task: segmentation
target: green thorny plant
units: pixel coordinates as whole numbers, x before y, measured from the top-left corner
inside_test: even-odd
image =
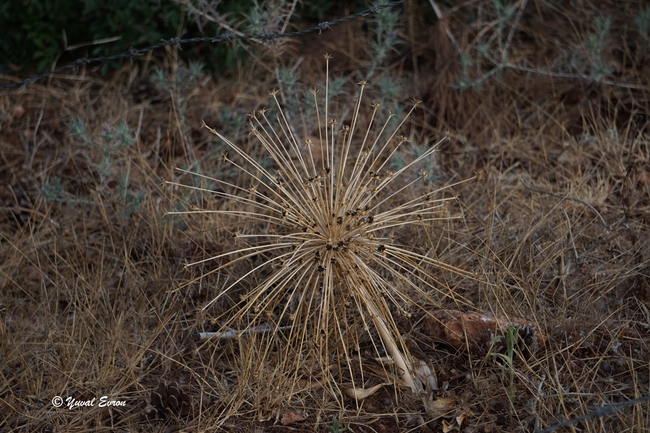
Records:
[[[353,430],[348,427],[341,428],[340,422],[336,416],[335,415],[330,426],[328,424],[327,428],[330,432],[331,433],[344,433],[349,432],[354,433]]]
[[[187,148],[191,142],[190,129],[186,118],[189,99],[198,93],[197,88],[198,83],[203,77],[203,64],[199,62],[194,62],[189,64],[189,68],[178,68],[171,74],[165,74],[162,69],[155,69],[152,75],[152,80],[155,86],[161,91],[169,94],[173,104],[174,115],[178,121],[178,131],[183,145]],[[192,155],[189,151],[187,155]]]
[[[610,32],[612,27],[612,17],[594,17],[593,22],[593,29],[577,46],[582,47],[582,52],[577,51],[554,60],[557,70],[536,69],[525,65],[525,63],[534,64],[532,60],[522,63],[512,63],[510,57],[513,39],[527,1],[506,4],[500,0],[493,0],[491,9],[497,25],[493,27],[496,34],[490,35],[486,32],[480,32],[485,34],[475,46],[469,47],[476,53],[461,52],[459,58],[460,73],[451,87],[458,89],[461,94],[469,89],[480,91],[484,82],[508,68],[542,75],[581,79],[585,78],[590,81],[614,84],[614,75],[607,58],[607,44],[611,42]],[[650,41],[650,7],[636,12],[635,26],[639,36],[639,55],[646,55]],[[627,43],[631,45],[634,40],[630,38]],[[477,74],[470,74],[472,70]]]
[[[128,172],[123,165],[124,153],[135,143],[134,132],[125,122],[121,122],[115,127],[108,124],[104,125],[103,132],[98,138],[90,134],[86,129],[86,124],[83,118],[76,118],[69,123],[70,135],[80,142],[88,150],[94,155],[100,156],[99,160],[93,160],[91,166],[96,172],[98,176],[98,183],[103,186],[102,190],[114,191],[109,185],[113,181],[117,181],[117,199],[123,209],[116,215],[127,220],[132,214],[140,211],[144,195],[143,191],[134,192],[129,180]],[[66,203],[85,205],[94,203],[89,197],[77,196],[67,191],[60,178],[56,177],[44,183],[41,189],[41,194],[47,202]]]
[[[204,309],[218,301],[224,301],[254,276],[263,278],[234,305],[228,306],[213,321],[221,326],[220,339],[234,334],[266,332],[270,342],[262,351],[264,360],[270,360],[273,347],[282,347],[283,367],[297,378],[306,365],[313,365],[325,375],[324,386],[337,386],[331,369],[343,375],[346,369],[353,389],[361,389],[364,383],[360,344],[361,335],[370,335],[372,350],[395,368],[396,374],[385,371],[388,377],[416,393],[423,390],[411,357],[393,318],[391,309],[408,316],[407,308],[414,306],[424,309],[424,301],[434,302],[432,295],[442,293],[441,285],[425,267],[433,266],[467,276],[472,274],[393,242],[394,231],[402,227],[449,219],[445,203],[454,198],[434,199],[435,194],[451,185],[406,200],[407,192],[425,176],[398,183],[418,164],[432,156],[438,146],[448,141],[448,136],[394,172],[388,171],[391,158],[408,140],[397,134],[417,105],[418,100],[393,132],[386,130],[391,116],[383,125],[374,123],[380,104],[374,103],[367,130],[363,131],[359,114],[367,81],[360,82],[360,92],[355,101],[350,125],[340,126],[328,110],[329,77],[325,86],[325,104],[319,105],[317,90],[312,91],[318,126],[314,139],[299,141],[278,99],[278,89],[270,92],[276,106],[277,118],[272,123],[264,109],[250,115],[250,133],[263,147],[275,164],[275,173],[215,129],[207,128],[226,143],[236,156],[223,155],[223,160],[240,170],[251,182],[250,187],[200,175],[204,179],[220,185],[222,190],[209,192],[229,202],[226,209],[169,212],[175,214],[204,213],[256,223],[251,231],[238,230],[233,236],[244,246],[207,260],[232,260],[215,268],[212,272],[219,272],[238,263],[252,263],[249,270],[227,285]],[[361,369],[361,380],[352,374],[354,365]],[[175,184],[182,187],[208,191],[199,187]],[[329,388],[333,395],[340,395],[340,389]],[[328,74],[330,56],[325,55]],[[252,261],[261,257],[261,265]]]

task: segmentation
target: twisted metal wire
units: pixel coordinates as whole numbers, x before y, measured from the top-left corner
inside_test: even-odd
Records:
[[[587,413],[577,417],[571,418],[556,424],[550,426],[535,433],[549,433],[566,426],[577,423],[577,422],[592,418],[612,415],[622,408],[650,400],[650,395],[647,395],[624,402],[615,404],[606,405],[596,408],[593,412]]]
[[[226,34],[210,37],[202,37],[183,39],[180,38],[164,39],[159,43],[154,45],[138,49],[131,47],[125,52],[120,54],[90,58],[82,57],[71,63],[37,75],[32,76],[16,82],[0,85],[0,90],[24,86],[35,82],[41,79],[65,70],[92,63],[123,59],[129,59],[143,55],[149,51],[169,46],[175,45],[179,47],[184,44],[225,42],[230,42],[234,40],[245,40],[252,39],[268,41],[280,38],[302,36],[311,33],[317,32],[321,35],[324,30],[328,30],[332,31],[331,26],[361,17],[364,17],[379,12],[384,9],[392,8],[401,5],[408,0],[400,0],[382,5],[375,5],[366,10],[330,21],[322,22],[315,26],[310,28],[292,32],[284,33],[242,34]]]

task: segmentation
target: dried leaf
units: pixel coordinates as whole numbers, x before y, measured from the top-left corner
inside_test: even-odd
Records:
[[[538,328],[534,323],[522,318],[508,318],[501,316],[492,316],[475,312],[469,313],[464,313],[454,310],[440,310],[433,312],[431,317],[426,318],[422,326],[422,332],[459,350],[468,349],[474,355],[484,355],[490,347],[490,343],[496,336],[504,333],[508,326],[513,325],[518,328],[518,339],[523,342],[531,353],[537,350],[546,343],[547,338],[541,334]]]
[[[342,389],[346,395],[358,401],[362,400],[372,395],[382,388],[387,383],[383,383],[374,386],[370,388],[355,388],[351,387]]]
[[[452,420],[451,424],[444,420],[442,421],[443,433],[448,433],[454,430],[457,430],[457,427],[453,421]]]
[[[289,425],[306,420],[307,418],[306,414],[298,411],[290,411],[284,413],[281,418],[280,423],[284,426]]]
[[[421,360],[415,360],[414,365],[414,372],[417,378],[425,384],[428,391],[433,391],[438,389],[437,379],[433,370],[425,361]]]
[[[427,413],[432,420],[437,419],[445,415],[450,413],[456,409],[457,405],[456,398],[452,397],[447,397],[445,398],[439,398],[435,400],[431,401],[425,401],[425,409]]]

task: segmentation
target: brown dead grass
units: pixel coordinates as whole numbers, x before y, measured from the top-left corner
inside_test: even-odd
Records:
[[[382,72],[400,83],[404,99],[422,94],[426,106],[411,128],[412,143],[432,143],[449,129],[454,139],[435,156],[435,186],[481,174],[482,179],[453,189],[459,198],[448,211],[463,218],[401,233],[400,243],[415,243],[446,263],[478,273],[477,281],[433,269],[439,282],[471,302],[474,310],[499,316],[524,317],[538,325],[549,339],[545,348],[515,361],[515,383],[509,384],[494,357],[475,357],[440,344],[421,332],[417,317],[399,322],[418,356],[434,364],[442,389],[434,394],[442,417],[431,420],[419,400],[388,387],[362,402],[329,396],[307,365],[303,382],[292,388],[274,364],[259,366],[258,337],[218,344],[198,342],[196,333],[213,330],[209,315],[201,310],[230,276],[210,273],[214,262],[184,269],[185,264],[214,256],[233,247],[237,222],[200,218],[175,218],[164,215],[185,200],[199,207],[229,206],[209,196],[197,197],[164,184],[165,180],[192,182],[174,167],[189,167],[238,181],[220,162],[221,149],[200,126],[201,120],[218,129],[236,128],[219,117],[222,107],[241,114],[266,105],[274,80],[267,71],[280,61],[290,68],[304,55],[311,66],[300,75],[307,88],[323,81],[323,73],[312,59],[315,52],[341,52],[340,71],[357,80],[365,64],[349,52],[364,47],[348,37],[307,43],[309,52],[270,61],[261,56],[249,72],[227,80],[215,76],[201,81],[185,96],[180,114],[172,92],[160,92],[150,83],[151,64],[127,65],[107,80],[86,71],[74,77],[56,77],[0,96],[0,431],[207,431],[321,431],[336,416],[356,431],[439,431],[461,419],[461,431],[534,431],[601,406],[650,394],[650,158],[648,69],[650,52],[642,50],[633,26],[637,6],[600,2],[560,10],[546,2],[529,2],[512,40],[510,62],[517,65],[523,58],[542,71],[556,66],[566,52],[578,52],[590,30],[591,9],[613,17],[612,36],[604,52],[618,82],[646,86],[641,90],[507,68],[484,83],[482,89],[463,92],[448,87],[457,78],[459,50],[470,50],[482,30],[491,35],[496,25],[488,17],[489,2],[468,2],[456,7],[434,32],[423,18],[427,5],[409,6],[399,57]],[[70,134],[69,122],[81,117],[94,139],[124,121],[137,132],[135,144],[112,154],[110,175],[100,173],[101,152]],[[579,424],[582,431],[650,431],[647,401]],[[161,380],[175,382],[192,398],[192,411],[186,416],[145,411]],[[50,400],[56,395],[84,400],[105,396],[127,402],[124,408],[54,408]],[[58,178],[66,191],[57,200],[45,201],[43,186]],[[282,427],[284,413],[306,414],[306,421]],[[245,124],[236,139],[252,153],[262,153],[247,141]],[[137,209],[123,194],[124,181],[133,195],[143,192]],[[179,72],[169,55],[160,66]],[[449,42],[444,26],[448,26],[460,45]],[[441,298],[443,305],[457,309],[456,303]],[[380,383],[371,373],[367,386]],[[237,302],[237,293],[224,302]]]

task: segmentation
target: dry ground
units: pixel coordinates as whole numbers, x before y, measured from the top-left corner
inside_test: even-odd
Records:
[[[0,431],[327,431],[335,416],[355,432],[430,431],[536,431],[598,407],[650,395],[650,153],[649,106],[650,48],[634,24],[642,5],[633,3],[583,2],[560,9],[545,1],[516,2],[508,25],[502,31],[492,2],[470,2],[446,11],[446,18],[433,26],[423,20],[430,4],[406,3],[397,47],[373,78],[375,97],[400,103],[415,95],[425,102],[405,131],[414,146],[428,146],[449,131],[453,139],[426,165],[431,189],[479,174],[481,179],[455,187],[448,214],[462,217],[399,232],[399,243],[415,245],[460,268],[477,273],[473,280],[432,268],[440,283],[467,302],[462,310],[525,318],[536,324],[548,341],[535,353],[516,352],[513,382],[499,357],[453,349],[423,332],[418,315],[398,322],[416,354],[434,367],[441,387],[432,396],[439,418],[419,400],[389,386],[363,401],[328,397],[319,384],[289,391],[272,365],[264,378],[254,374],[251,340],[219,344],[198,342],[198,332],[214,330],[209,312],[201,310],[230,276],[218,273],[197,279],[216,265],[212,261],[185,269],[184,265],[233,249],[237,223],[217,223],[211,218],[168,216],[167,211],[228,205],[168,184],[164,181],[194,182],[194,178],[174,170],[179,167],[237,182],[242,180],[220,160],[225,146],[200,127],[203,120],[261,157],[261,150],[247,137],[246,112],[268,105],[268,90],[278,86],[279,67],[296,68],[298,83],[282,93],[288,107],[301,91],[324,82],[323,53],[333,53],[333,75],[348,79],[336,103],[351,105],[356,85],[370,65],[366,44],[373,37],[357,23],[323,36],[259,50],[256,60],[227,79],[206,75],[194,79],[172,52],[126,65],[110,77],[101,78],[90,69],[0,93]],[[650,404],[647,400],[557,431],[650,431]],[[176,410],[156,409],[152,394],[162,383],[174,383],[189,403]],[[54,408],[50,400],[57,395],[82,400],[105,396],[126,402],[124,407]],[[594,16],[611,17],[611,26],[599,54],[589,50],[589,35],[595,32]],[[494,65],[478,63],[478,46],[484,44],[492,56],[502,59],[499,43],[507,45],[508,58],[494,75],[485,76]],[[481,88],[454,89],[461,77],[480,81]],[[453,300],[441,298],[437,307],[460,308]],[[464,71],[460,52],[472,55],[472,64]],[[305,414],[305,421],[289,422],[290,413]],[[379,83],[397,88],[395,97]],[[598,65],[608,69],[598,82]],[[156,80],[154,67],[164,71]]]

